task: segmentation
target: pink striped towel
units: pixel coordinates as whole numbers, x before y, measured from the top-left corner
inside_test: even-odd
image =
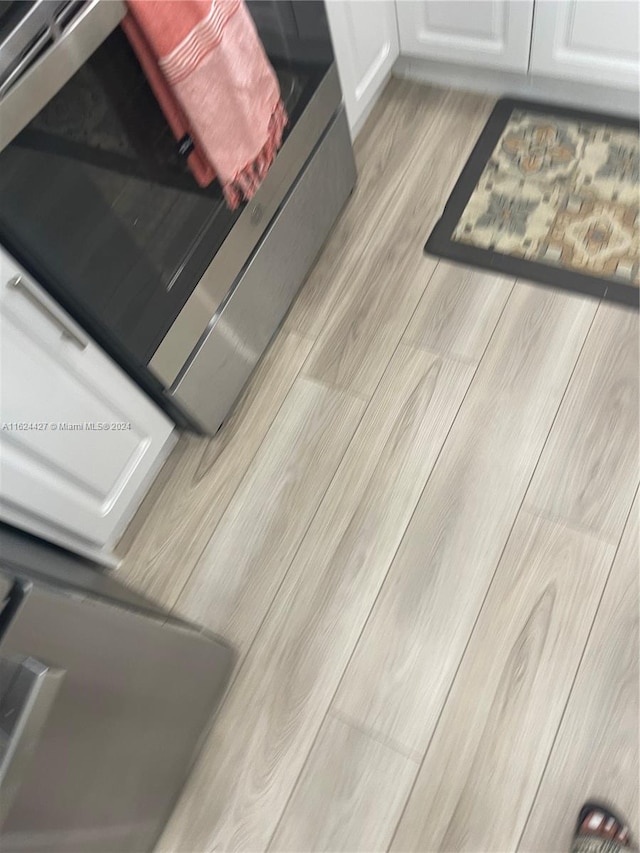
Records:
[[[198,183],[204,187],[217,177],[221,183],[227,202],[232,209],[253,196],[264,178],[281,144],[287,117],[281,99],[279,85],[243,0],[128,0],[129,13],[123,21],[123,27],[172,130],[177,139],[190,136],[195,146],[187,161]]]

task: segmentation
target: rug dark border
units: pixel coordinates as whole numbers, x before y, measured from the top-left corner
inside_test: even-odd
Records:
[[[594,277],[570,270],[512,256],[454,241],[452,235],[512,112],[516,109],[614,125],[640,131],[640,124],[636,119],[620,116],[608,115],[519,99],[504,98],[498,101],[459,177],[440,218],[433,229],[424,247],[424,252],[454,261],[471,265],[608,300],[636,308],[640,307],[640,289],[634,286]]]

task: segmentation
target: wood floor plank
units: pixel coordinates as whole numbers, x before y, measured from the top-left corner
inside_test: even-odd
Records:
[[[220,634],[242,656],[251,642],[352,437],[365,407],[362,401],[299,376],[208,544],[176,606],[180,614]]]
[[[637,312],[603,302],[598,312],[527,498],[527,506],[551,516],[585,528],[617,544],[640,476],[639,447],[639,318]]]
[[[336,709],[361,726],[422,755],[430,737],[465,646],[596,309],[596,302],[529,285],[516,284],[433,472],[425,488],[336,699]]]
[[[295,334],[280,333],[257,369],[230,419],[212,439],[188,434],[182,437],[167,477],[161,477],[132,522],[133,536],[126,534],[118,551],[123,560],[118,570],[118,579],[140,590],[167,608],[173,606],[290,389],[311,347],[310,340]]]
[[[218,717],[214,730],[161,843],[161,850],[191,849],[264,850],[287,802],[359,634],[472,375],[472,367],[401,346],[393,360],[364,417]]]
[[[636,497],[586,649],[551,756],[518,850],[548,852],[569,850],[576,816],[583,803],[590,798],[612,803],[626,818],[636,839],[638,834],[640,793],[638,784],[639,657],[638,631],[639,569],[639,505]],[[569,614],[566,620],[572,625],[573,617]]]
[[[513,279],[440,260],[405,333],[403,339],[406,343],[474,363],[480,360],[513,286]],[[449,322],[452,315],[456,317],[456,323]]]
[[[519,839],[547,760],[616,549],[588,534],[520,512],[443,711],[393,843],[391,850],[470,851],[513,851]]]
[[[348,851],[382,851],[387,849],[418,770],[418,764],[332,715],[327,716],[269,849],[275,853],[281,851],[307,852]]]
[[[373,392],[427,285],[437,262],[435,258],[423,254],[422,245],[441,209],[454,181],[487,117],[490,103],[487,99],[463,93],[450,93],[441,105],[429,115],[422,134],[422,145],[410,162],[406,179],[411,188],[409,192],[397,192],[357,269],[333,306],[330,318],[317,340],[304,368],[304,374],[344,389],[369,397]]]
[[[358,181],[350,199],[285,321],[285,328],[314,338],[318,336],[340,294],[349,284],[369,250],[373,237],[384,225],[388,209],[404,180],[409,164],[422,142],[426,118],[436,113],[446,97],[446,90],[435,87],[422,87],[392,78],[358,138],[355,147]]]

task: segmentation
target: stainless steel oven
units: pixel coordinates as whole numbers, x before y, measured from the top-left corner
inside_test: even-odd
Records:
[[[279,81],[290,120],[283,145],[255,198],[235,211],[228,210],[217,182],[203,189],[194,181],[119,24],[125,10],[119,0],[51,0],[22,3],[0,3],[0,242],[181,425],[212,433],[220,426],[280,323],[355,182],[355,168],[324,6],[321,0],[258,0],[247,4]]]

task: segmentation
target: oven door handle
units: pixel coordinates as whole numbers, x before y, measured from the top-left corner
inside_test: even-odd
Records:
[[[21,291],[25,297],[61,331],[63,337],[73,342],[79,349],[83,350],[88,346],[89,340],[69,322],[62,311],[58,311],[54,306],[47,304],[40,293],[39,289],[28,281],[24,276],[17,274],[7,281],[7,286],[15,290]]]
[[[0,87],[0,98],[4,95],[5,91],[8,91],[17,79],[21,76],[51,39],[50,31],[46,30],[30,45],[18,64],[12,71]]]
[[[0,95],[0,151],[4,149],[12,140],[40,111],[79,69],[118,25],[127,11],[122,0],[89,0],[73,19],[68,20],[68,11],[64,10],[49,31],[53,40],[51,46],[31,65],[12,79],[8,89]]]
[[[0,826],[4,820],[19,789],[25,771],[42,733],[65,675],[65,671],[51,667],[31,657],[26,657],[19,665],[0,701]]]

